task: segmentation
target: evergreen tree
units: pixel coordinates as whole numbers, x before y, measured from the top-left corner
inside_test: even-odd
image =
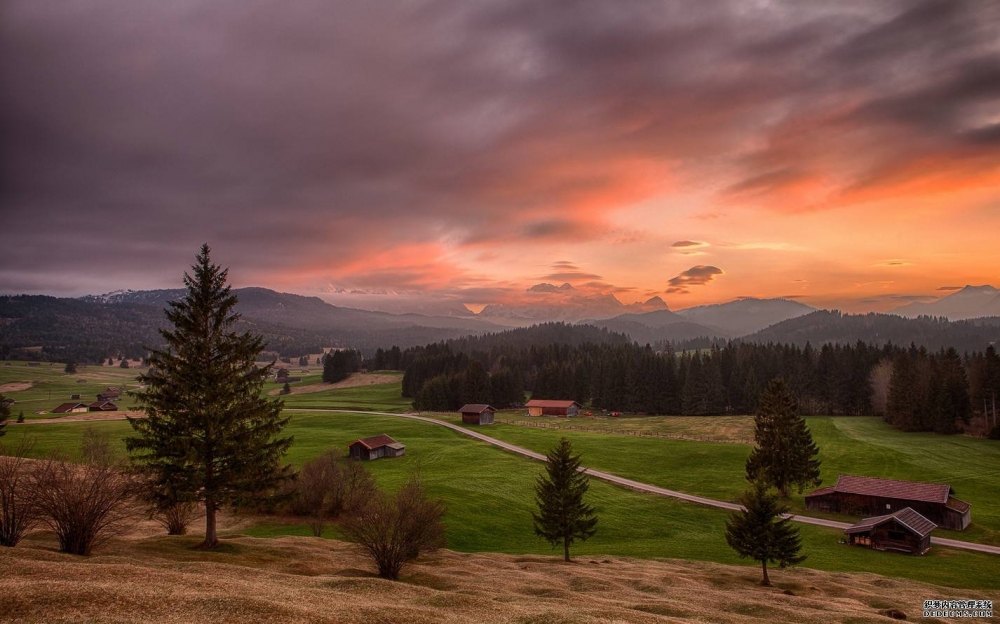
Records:
[[[756,445],[746,463],[747,480],[752,481],[761,480],[777,488],[781,496],[787,498],[791,485],[797,485],[800,493],[806,485],[818,485],[820,472],[817,448],[803,418],[797,414],[797,406],[783,379],[777,378],[770,382],[760,398],[755,420],[755,439]]]
[[[565,561],[570,562],[570,546],[576,540],[584,541],[595,535],[597,520],[594,508],[584,502],[583,498],[589,487],[589,478],[582,472],[578,471],[580,464],[580,456],[572,456],[572,444],[566,438],[562,438],[557,446],[547,453],[546,475],[539,475],[535,486],[536,500],[539,510],[538,514],[532,513],[535,533],[544,538],[554,547],[563,544]]]
[[[739,499],[744,510],[732,513],[726,523],[726,540],[730,547],[734,549],[741,558],[750,558],[761,562],[763,577],[760,585],[771,586],[767,568],[768,563],[776,563],[782,568],[800,563],[805,560],[805,556],[800,554],[801,542],[797,528],[793,526],[790,519],[780,517],[788,512],[788,508],[780,504],[777,497],[768,492],[766,484],[757,480]]]
[[[77,373],[77,367],[74,361],[71,360],[66,363],[64,370],[65,374],[73,374]]]
[[[217,547],[216,514],[220,506],[275,487],[289,476],[290,468],[279,463],[292,442],[292,437],[279,437],[289,419],[281,417],[282,401],[263,398],[261,392],[271,366],[257,367],[254,360],[263,351],[262,337],[248,333],[238,334],[232,330],[240,315],[233,311],[238,299],[227,284],[228,271],[210,262],[210,248],[205,244],[197,257],[192,276],[185,273],[186,297],[170,303],[166,315],[172,327],[161,331],[167,349],[152,351],[150,371],[139,376],[147,390],[136,395],[137,403],[149,417],[128,419],[137,435],[126,439],[127,449],[149,476],[154,496],[166,505],[190,501],[204,501],[206,512],[205,548]]]

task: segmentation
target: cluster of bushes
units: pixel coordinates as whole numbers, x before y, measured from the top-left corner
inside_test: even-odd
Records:
[[[358,544],[373,561],[381,577],[396,579],[405,563],[418,557],[420,553],[444,546],[444,527],[442,519],[446,509],[441,501],[428,498],[418,475],[414,475],[395,495],[380,490],[371,474],[361,462],[354,461],[330,449],[317,458],[304,463],[295,480],[287,485],[282,496],[286,501],[286,510],[295,515],[306,517],[314,535],[319,536],[330,522],[337,522],[344,537]]]
[[[31,444],[24,439],[17,447],[6,449],[0,443],[0,545],[14,547],[27,532],[39,525],[45,526],[56,534],[61,552],[88,556],[93,548],[107,539],[128,529],[147,509],[141,498],[141,483],[126,467],[125,461],[112,452],[107,439],[87,430],[83,438],[81,463],[72,462],[64,456],[54,456],[44,460],[33,461],[26,459]]]

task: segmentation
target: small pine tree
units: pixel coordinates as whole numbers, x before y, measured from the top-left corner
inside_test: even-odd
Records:
[[[776,378],[770,382],[760,397],[758,410],[755,415],[755,439],[756,445],[746,463],[747,481],[763,480],[767,484],[776,487],[783,499],[789,496],[791,486],[796,485],[800,494],[806,485],[820,485],[820,462],[817,458],[818,449],[804,420],[797,412],[797,403],[782,379]]]
[[[68,361],[65,366],[64,371],[67,374],[73,374],[77,373],[77,368],[76,363],[72,361]]]
[[[288,382],[285,382],[282,389],[281,394],[286,395],[291,394],[291,388]]]
[[[779,517],[788,512],[788,508],[780,504],[777,497],[768,492],[766,484],[761,481],[757,481],[739,498],[744,510],[732,513],[727,521],[725,538],[730,547],[734,549],[741,558],[751,558],[761,563],[763,575],[761,585],[770,586],[767,563],[776,563],[782,568],[801,563],[806,557],[800,554],[801,542],[797,528],[793,526],[790,519]]]
[[[249,495],[274,488],[289,476],[290,468],[279,465],[293,438],[279,436],[289,419],[281,416],[282,402],[260,396],[271,367],[256,367],[255,360],[263,349],[262,337],[248,333],[238,334],[233,330],[240,314],[233,312],[238,300],[227,284],[228,271],[211,263],[209,246],[202,246],[191,276],[185,273],[186,297],[170,303],[166,315],[172,327],[160,331],[167,345],[166,350],[154,350],[150,356],[151,370],[139,376],[147,390],[136,394],[138,404],[149,417],[128,419],[137,435],[126,439],[127,449],[149,477],[153,497],[175,502],[204,501],[206,511],[205,549],[217,546],[216,515],[220,505],[236,502]]]
[[[22,424],[25,422],[25,418],[23,410],[22,409],[19,413],[16,423]]]
[[[585,473],[580,472],[580,456],[572,456],[572,444],[566,438],[562,438],[557,446],[547,453],[546,475],[539,475],[535,486],[536,500],[539,510],[538,514],[532,513],[535,533],[548,541],[554,548],[562,543],[565,561],[570,562],[570,546],[576,540],[585,541],[595,534],[598,520],[593,507],[585,503],[583,499],[589,487],[589,480]]]

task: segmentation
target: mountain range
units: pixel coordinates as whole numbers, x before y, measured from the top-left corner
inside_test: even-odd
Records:
[[[892,313],[909,318],[914,318],[921,316],[945,317],[953,321],[975,318],[1000,316],[1000,290],[990,285],[973,286],[968,285],[953,293],[932,302],[915,302],[893,309]]]
[[[968,286],[933,303],[907,305],[892,314],[850,315],[816,309],[792,300],[744,298],[725,303],[671,311],[659,296],[635,304],[623,304],[612,294],[590,294],[568,285],[536,284],[527,302],[515,305],[489,305],[478,314],[467,311],[437,315],[372,311],[334,305],[320,298],[279,292],[257,287],[235,289],[243,326],[263,335],[272,350],[288,355],[317,352],[322,347],[347,346],[369,350],[396,345],[406,347],[549,322],[561,322],[588,325],[624,335],[641,344],[684,343],[718,339],[824,344],[830,342],[914,343],[932,348],[966,345],[973,350],[998,339],[999,319],[962,320],[990,314],[1000,317],[997,307],[1000,291],[990,286]],[[0,297],[0,357],[39,350],[88,362],[116,354],[144,354],[143,345],[154,346],[159,342],[158,330],[165,325],[164,306],[184,295],[184,289],[138,291],[127,290],[76,299],[21,295]],[[941,316],[963,321],[959,323],[943,321]]]

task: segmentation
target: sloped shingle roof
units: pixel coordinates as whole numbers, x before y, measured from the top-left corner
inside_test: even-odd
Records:
[[[398,444],[398,442],[386,434],[381,434],[371,437],[357,440],[348,446],[352,446],[359,443],[371,450],[385,446],[396,444]]]
[[[846,529],[845,533],[850,534],[868,531],[890,520],[894,520],[906,527],[921,538],[925,537],[930,534],[937,525],[911,508],[907,507],[893,513],[864,519]]]
[[[574,405],[580,405],[576,402],[571,400],[537,400],[533,399],[525,403],[526,407],[559,408],[568,408]]]
[[[944,504],[948,502],[951,491],[950,485],[942,484],[915,482],[851,475],[840,475],[836,485],[831,488],[827,487],[811,492],[806,496],[813,496],[827,494],[832,492],[852,494]]]
[[[466,404],[458,411],[461,413],[473,413],[480,414],[486,411],[497,411],[489,405],[485,404]]]

